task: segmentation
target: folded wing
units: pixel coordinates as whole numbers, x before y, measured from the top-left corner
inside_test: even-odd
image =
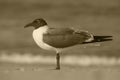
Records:
[[[50,29],[49,29],[47,33],[43,35],[43,41],[48,44],[54,47],[59,48],[63,48],[71,46],[78,44],[83,44],[81,43],[85,42],[91,38],[91,36],[88,32],[82,31],[76,31],[72,29],[68,28],[52,28]]]

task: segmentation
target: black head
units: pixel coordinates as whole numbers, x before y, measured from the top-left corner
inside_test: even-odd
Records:
[[[32,26],[36,29],[43,26],[47,25],[46,21],[44,19],[40,18],[39,19],[35,19],[33,22],[28,24],[24,26],[24,28]]]

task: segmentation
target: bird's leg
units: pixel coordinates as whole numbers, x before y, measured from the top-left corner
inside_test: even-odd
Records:
[[[58,52],[56,55],[57,64],[56,67],[57,65],[56,69],[59,70],[60,70],[60,54]]]

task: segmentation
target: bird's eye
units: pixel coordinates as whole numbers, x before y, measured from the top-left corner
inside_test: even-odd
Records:
[[[39,23],[39,20],[34,20],[36,21],[32,21],[35,23]]]

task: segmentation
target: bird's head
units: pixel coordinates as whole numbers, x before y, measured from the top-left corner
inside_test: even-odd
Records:
[[[43,26],[47,25],[47,23],[44,19],[40,18],[39,19],[35,19],[33,22],[29,23],[23,27],[25,28],[30,27],[34,27],[36,29]]]

